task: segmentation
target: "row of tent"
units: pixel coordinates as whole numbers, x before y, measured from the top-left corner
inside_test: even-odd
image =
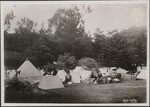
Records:
[[[19,76],[27,80],[27,81],[34,82],[39,81],[39,80],[42,75],[42,73],[28,60],[27,60],[16,70],[19,71],[20,71],[20,75]],[[75,83],[80,83],[80,79],[81,77],[83,81],[91,76],[92,72],[93,71],[89,71],[85,70],[81,67],[76,67],[75,69],[70,71],[70,75],[72,76],[72,82]],[[57,75],[61,80],[63,82],[65,81],[67,74],[64,70],[59,70],[57,74]]]
[[[22,79],[30,82],[33,83],[39,82],[39,88],[44,89],[61,88],[63,88],[64,87],[63,82],[65,81],[67,74],[64,70],[59,70],[56,76],[49,75],[43,76],[42,74],[43,70],[39,71],[29,60],[27,60],[16,70],[20,72],[19,77],[23,78]],[[83,81],[91,77],[92,73],[92,71],[88,71],[83,69],[81,66],[77,66],[74,70],[70,70],[71,80],[72,83],[80,83],[82,79],[82,81]],[[125,80],[130,80],[132,78],[131,75],[127,74],[128,71],[127,71],[123,69],[119,68],[118,70],[117,68],[117,72],[122,74]],[[114,69],[113,67],[109,68],[105,67],[99,69],[103,76],[105,75],[109,75],[110,72],[111,74],[112,69]],[[138,68],[140,69],[139,70],[143,71],[137,76],[140,77],[140,75],[143,80],[143,77],[141,75],[141,74],[144,75],[146,70],[147,69],[143,67],[143,69]]]
[[[21,71],[20,72],[19,76],[24,80],[28,81],[32,83],[37,82],[39,82],[39,88],[44,89],[60,88],[64,87],[63,85],[63,81],[64,83],[68,74],[63,70],[59,70],[56,76],[50,75],[43,76],[42,73],[44,73],[43,70],[39,71],[29,60],[26,60],[17,70],[17,71]],[[92,71],[89,71],[85,70],[81,67],[76,67],[75,69],[70,71],[70,74],[72,78],[71,77],[71,82],[74,83],[80,83],[81,79],[83,81],[91,77],[92,73]]]

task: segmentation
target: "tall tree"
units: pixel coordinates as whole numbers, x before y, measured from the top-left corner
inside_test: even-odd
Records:
[[[80,46],[80,48],[84,47],[83,45],[84,43],[83,38],[86,36],[84,28],[84,21],[81,14],[79,10],[75,5],[73,8],[67,9],[58,9],[52,18],[48,20],[49,26],[49,30],[50,28],[51,33],[54,32],[54,37],[57,42],[59,45],[59,53],[61,54],[65,52],[67,52],[71,53],[75,55],[77,50],[78,52],[79,50],[75,47]],[[81,49],[80,52],[82,51]]]
[[[18,33],[24,34],[25,35],[31,32],[32,32],[34,24],[34,22],[30,19],[26,17],[25,17],[20,20],[22,21],[18,21],[17,24],[17,28],[15,28],[15,32]]]
[[[109,47],[106,35],[103,34],[103,31],[100,30],[100,28],[97,28],[95,31],[94,42],[92,46],[93,46],[93,50],[95,51],[95,59],[97,59],[97,61],[101,63],[103,65],[108,65],[105,63],[107,59],[106,58],[108,55],[109,57],[109,51],[108,53]]]
[[[4,24],[5,28],[4,31],[7,32],[9,31],[11,26],[11,22],[15,17],[14,12],[12,10],[11,12],[6,14]]]

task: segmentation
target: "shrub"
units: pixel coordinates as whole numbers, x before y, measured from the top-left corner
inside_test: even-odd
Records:
[[[62,69],[67,70],[65,69],[71,70],[75,68],[77,64],[77,61],[75,57],[76,56],[72,56],[68,53],[63,54],[65,55],[60,55],[58,58],[57,65],[58,63],[59,69]]]
[[[78,61],[78,65],[82,66],[84,68],[85,66],[88,70],[92,70],[94,68],[99,69],[99,65],[97,61],[95,59],[89,58],[82,58]]]
[[[5,85],[5,102],[9,103],[12,102],[10,103],[15,102],[15,103],[17,102],[24,101],[28,101],[28,99],[31,99],[33,95],[34,96],[36,95],[34,94],[38,91],[35,92],[36,88],[37,90],[37,85],[35,88],[35,85],[31,84],[27,81],[23,81],[15,77],[16,78],[11,79],[11,80],[6,82],[7,85]]]
[[[4,81],[7,83],[5,83],[6,85],[5,89],[5,93],[18,92],[24,92],[26,88],[30,83],[27,81],[22,81],[20,80],[16,77],[14,77],[14,78],[8,81]]]
[[[53,70],[53,73],[52,75],[56,75],[57,73],[58,66],[56,64],[52,64],[48,63],[48,64],[44,66],[44,71],[45,71],[44,75],[49,74],[51,74]]]

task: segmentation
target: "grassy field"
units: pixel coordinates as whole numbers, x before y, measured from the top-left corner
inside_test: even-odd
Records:
[[[133,102],[141,103],[145,103],[146,101],[146,81],[144,80],[133,80],[135,81],[131,81],[120,83],[102,84],[95,85],[89,84],[79,84],[65,85],[65,88],[57,89],[53,89],[45,91],[38,89],[37,88],[36,92],[27,94],[28,93],[15,93],[11,92],[10,94],[5,97],[5,102],[8,103],[122,103],[127,101],[129,103]]]

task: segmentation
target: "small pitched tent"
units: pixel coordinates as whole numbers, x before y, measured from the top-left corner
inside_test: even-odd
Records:
[[[81,66],[77,66],[74,70],[70,70],[71,80],[71,82],[76,83],[80,83],[80,72],[82,71],[82,67]]]
[[[105,67],[101,68],[99,70],[103,77],[104,76],[108,76],[109,75],[108,70],[109,72],[109,68]]]
[[[90,79],[92,75],[92,71],[84,70],[81,66],[77,66],[74,70],[70,70],[71,80],[71,82],[76,83],[80,83],[82,81],[85,83],[87,83]]]
[[[42,75],[34,65],[28,60],[27,60],[16,70],[19,71],[20,71],[20,77],[24,80],[31,82],[39,82],[41,78]]]
[[[77,67],[73,70],[75,73],[79,73],[84,69],[80,66],[75,66]]]
[[[146,67],[139,67],[141,66],[137,67],[137,71],[141,71],[140,72],[137,76],[138,79],[146,79],[147,74],[146,73]]]
[[[67,74],[64,70],[59,70],[57,74],[61,81],[64,82],[65,82]]]
[[[56,75],[57,76],[47,75],[46,76],[42,76],[42,78],[39,84],[38,88],[42,89],[46,89],[44,90],[49,89],[62,88],[64,88],[64,86],[61,81],[59,77]]]
[[[76,83],[80,83],[80,74],[73,71],[70,71],[71,78],[71,82]]]
[[[82,69],[80,66],[77,66],[74,70],[70,70],[71,80],[71,82],[76,83],[80,83],[80,73]]]
[[[118,71],[117,72],[122,74],[123,78],[125,81],[129,81],[135,79],[134,76],[134,75],[127,74],[128,71],[124,69],[120,68],[116,70]]]
[[[115,67],[104,67],[106,68],[101,68],[105,70],[104,74],[105,72],[107,76],[108,76],[113,73],[116,72],[117,72],[117,68]]]
[[[92,71],[84,70],[83,70],[80,72],[81,80],[86,82],[86,80],[90,79],[91,75],[92,75]]]
[[[43,75],[45,73],[44,69],[38,69],[39,72]]]

